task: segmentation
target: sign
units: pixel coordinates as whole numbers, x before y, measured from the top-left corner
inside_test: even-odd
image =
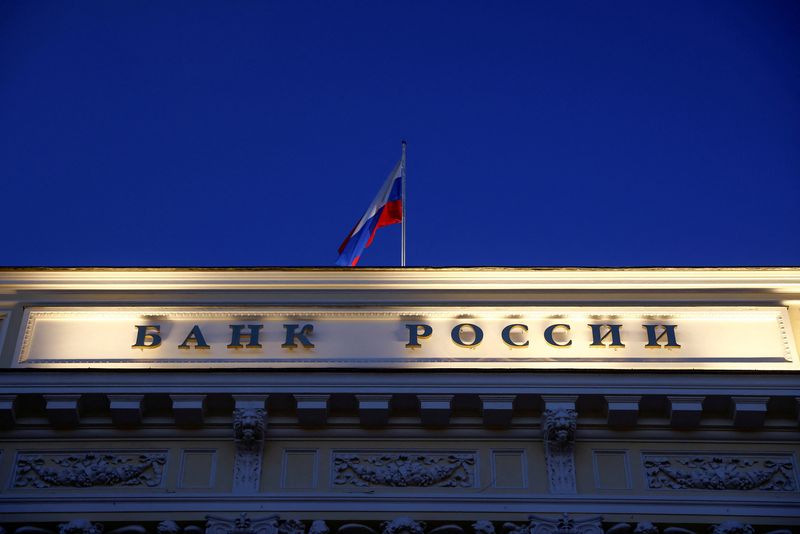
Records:
[[[282,309],[88,308],[27,308],[13,366],[32,368],[297,368],[592,369],[800,370],[786,307],[625,308],[619,307],[404,308],[308,308]]]

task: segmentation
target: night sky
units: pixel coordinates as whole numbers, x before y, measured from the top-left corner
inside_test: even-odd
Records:
[[[333,266],[339,244],[365,209],[400,156],[400,140],[408,140],[408,263],[412,266],[585,266],[800,265],[800,3],[792,1],[466,2],[261,2],[240,0],[224,2],[3,1],[0,10],[0,265],[163,266]],[[400,265],[400,226],[381,229],[359,266]]]

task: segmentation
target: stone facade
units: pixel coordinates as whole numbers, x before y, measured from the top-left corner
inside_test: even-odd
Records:
[[[794,355],[800,332],[800,269],[764,270],[360,270],[107,270],[48,271],[0,269],[0,528],[20,534],[249,534],[671,534],[799,532],[800,482],[798,478],[800,377],[797,371],[714,370],[710,353],[698,369],[631,370],[620,364],[582,369],[428,368],[421,363],[393,369],[304,367],[303,360],[323,351],[326,329],[301,330],[317,308],[328,306],[358,309],[364,306],[446,308],[464,323],[477,323],[486,308],[512,326],[514,307],[670,306],[674,307],[771,307],[788,310],[774,351]],[[21,340],[38,335],[25,319],[29,307],[56,311],[97,309],[141,309],[144,320],[177,306],[189,318],[193,310],[264,309],[290,327],[279,335],[265,329],[260,344],[289,352],[296,363],[278,368],[205,367],[196,338],[179,355],[194,365],[148,369],[143,365],[115,368],[113,360],[98,367],[24,368],[17,365]],[[458,350],[470,351],[475,338],[457,337]],[[248,311],[238,332],[247,336],[254,312]],[[509,336],[509,355],[522,346],[522,338]],[[52,349],[78,342],[65,333]],[[245,336],[235,355],[250,358]],[[395,343],[411,331],[398,325]],[[587,361],[606,347],[586,349]],[[152,352],[140,350],[136,357],[155,359]],[[638,334],[656,336],[652,328]],[[124,339],[128,349],[137,339]]]

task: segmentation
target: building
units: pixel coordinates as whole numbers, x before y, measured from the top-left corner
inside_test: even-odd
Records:
[[[394,269],[7,269],[0,272],[0,525],[10,534],[187,533],[236,534],[444,534],[755,533],[799,531],[800,513],[798,402],[800,398],[800,268],[598,269],[411,268]]]

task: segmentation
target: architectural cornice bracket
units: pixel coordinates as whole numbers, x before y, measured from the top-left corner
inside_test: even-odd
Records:
[[[360,394],[356,396],[358,403],[359,416],[361,425],[367,427],[378,427],[385,426],[388,421],[390,410],[390,402],[393,395],[387,394]]]
[[[48,394],[44,396],[46,405],[45,410],[50,421],[53,426],[64,428],[69,428],[77,426],[80,418],[79,413],[79,404],[81,395],[77,394]]]
[[[767,406],[770,398],[765,396],[763,397],[749,397],[735,396],[731,398],[733,424],[738,428],[745,428],[750,429],[762,427],[765,421],[767,412]]]
[[[328,408],[329,394],[295,394],[294,396],[297,405],[296,410],[299,423],[303,426],[312,427],[324,426],[326,424],[329,410]]]
[[[673,428],[682,429],[691,429],[699,426],[702,416],[704,396],[667,396],[670,409],[670,423]]]
[[[431,394],[422,394],[417,395],[420,405],[420,416],[422,425],[429,428],[444,427],[449,424],[451,415],[453,395]]]
[[[178,426],[202,426],[204,420],[206,405],[206,394],[171,394],[173,416]]]
[[[115,426],[128,427],[137,426],[141,424],[143,412],[143,406],[144,394],[132,394],[130,395],[120,394],[118,395],[108,395],[109,404],[112,420]]]
[[[516,395],[480,395],[482,406],[482,413],[484,425],[491,427],[507,428],[511,425],[513,414],[513,406]]]
[[[627,395],[610,395],[605,397],[606,406],[605,411],[608,425],[613,428],[632,428],[636,426],[638,419],[641,396]]]
[[[10,428],[14,426],[16,422],[16,407],[17,395],[0,395],[0,428]]]

